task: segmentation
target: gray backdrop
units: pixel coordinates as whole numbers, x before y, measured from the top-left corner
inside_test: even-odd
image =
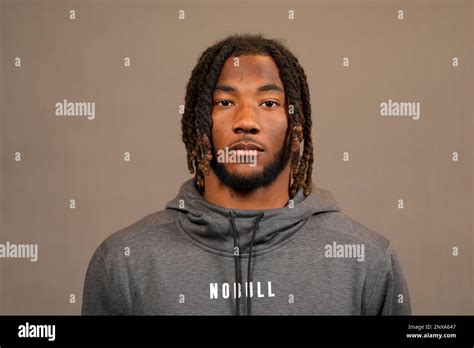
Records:
[[[23,258],[0,258],[0,314],[80,314],[84,274],[93,251],[106,236],[159,209],[176,194],[180,184],[189,177],[181,138],[179,104],[184,104],[185,86],[202,50],[231,33],[263,33],[272,38],[283,38],[300,61],[308,76],[313,112],[315,156],[314,183],[333,192],[344,212],[390,239],[400,255],[410,289],[414,314],[473,314],[473,115],[473,1],[171,1],[95,1],[0,1],[1,54],[0,99],[1,208],[0,243],[38,244],[38,262]],[[420,118],[380,116],[380,103],[388,100],[420,103]],[[95,102],[95,118],[55,116],[55,104],[64,100],[75,102]],[[130,161],[124,161],[124,152],[130,152]],[[130,66],[125,66],[125,58],[130,57]],[[349,58],[349,66],[344,66],[344,57]],[[343,161],[346,151],[350,161]]]

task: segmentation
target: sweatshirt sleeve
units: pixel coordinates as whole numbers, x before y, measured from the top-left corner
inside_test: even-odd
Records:
[[[124,307],[119,298],[107,274],[107,271],[104,259],[101,253],[101,247],[98,247],[92,257],[87,270],[83,290],[82,311],[82,315],[125,315]]]
[[[380,271],[373,291],[365,311],[365,315],[412,315],[409,293],[407,283],[397,254],[390,243],[386,251],[382,267]]]

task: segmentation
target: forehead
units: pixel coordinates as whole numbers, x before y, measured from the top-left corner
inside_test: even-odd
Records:
[[[270,56],[256,55],[243,55],[238,57],[230,56],[225,62],[221,71],[218,82],[220,83],[229,82],[243,82],[244,79],[247,84],[252,80],[259,82],[270,82],[283,87],[279,74],[279,70],[275,62]],[[236,60],[238,60],[238,64],[237,66]]]

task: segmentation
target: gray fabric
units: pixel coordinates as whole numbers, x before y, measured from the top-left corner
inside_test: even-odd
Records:
[[[240,247],[240,270],[242,277],[240,304],[240,315],[246,315],[247,295],[251,296],[252,315],[410,315],[411,311],[408,289],[396,252],[386,238],[362,225],[352,218],[342,213],[332,194],[326,190],[317,187],[306,199],[301,191],[284,208],[255,211],[233,210]],[[82,315],[236,315],[234,294],[239,293],[235,284],[234,245],[229,218],[229,209],[209,204],[196,190],[191,179],[182,185],[176,198],[168,203],[165,210],[151,214],[111,235],[102,242],[93,255],[88,268],[84,285]],[[248,259],[252,225],[258,214],[263,212],[264,216],[257,227],[253,248],[252,265],[253,279],[252,286],[246,287]]]

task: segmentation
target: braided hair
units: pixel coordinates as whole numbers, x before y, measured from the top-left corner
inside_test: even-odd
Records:
[[[237,57],[241,55],[261,55],[270,56],[275,62],[279,69],[280,77],[283,83],[288,105],[293,111],[288,113],[288,127],[287,134],[291,142],[292,162],[292,177],[293,181],[289,189],[289,196],[293,197],[300,188],[304,188],[304,195],[308,196],[312,189],[312,178],[313,148],[311,134],[312,121],[309,89],[306,75],[298,60],[284,45],[280,40],[263,38],[262,34],[234,34],[218,42],[204,51],[193,70],[186,88],[185,108],[182,120],[182,139],[186,147],[188,168],[191,174],[195,174],[194,181],[199,192],[204,192],[204,175],[208,174],[212,157],[212,121],[213,93],[225,61],[231,56]],[[300,144],[304,140],[303,152],[300,155]]]

